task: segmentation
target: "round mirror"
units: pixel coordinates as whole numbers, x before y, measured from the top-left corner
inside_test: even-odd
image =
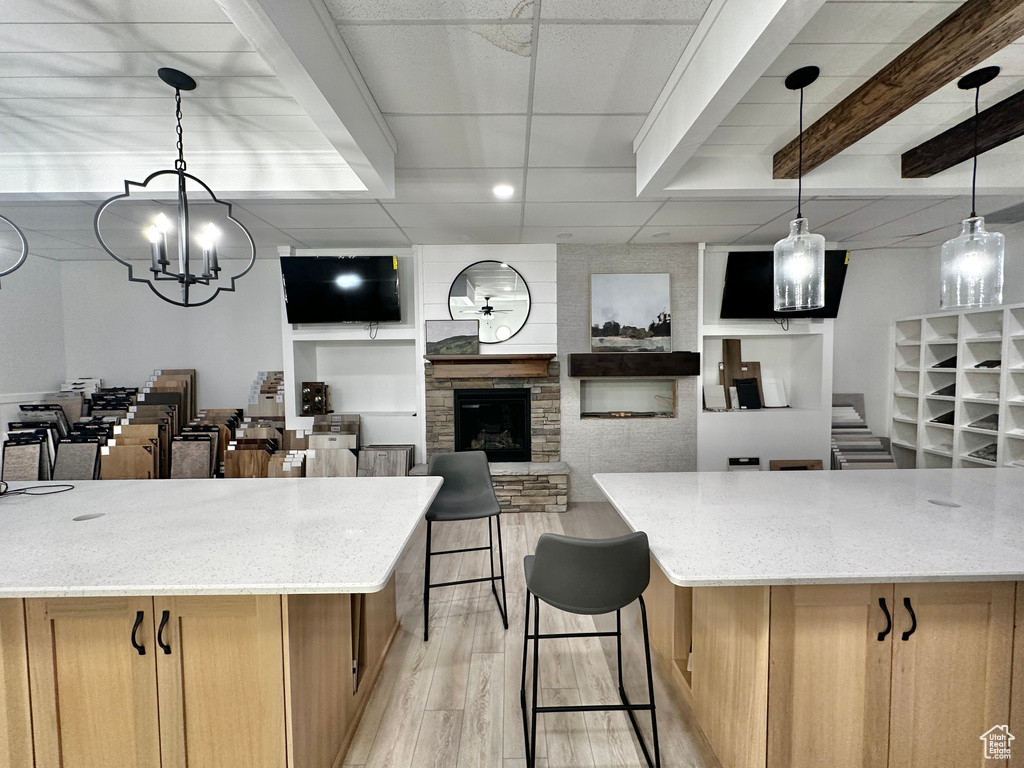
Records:
[[[484,343],[497,343],[507,340],[520,331],[526,322],[530,311],[531,299],[528,287],[522,276],[513,268],[503,262],[488,260],[474,263],[463,270],[454,280],[449,292],[449,309],[451,317],[456,320],[479,319],[479,342]]]

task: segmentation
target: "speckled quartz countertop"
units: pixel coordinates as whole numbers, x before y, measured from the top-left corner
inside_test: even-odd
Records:
[[[595,480],[629,526],[648,533],[652,554],[670,581],[681,586],[1024,580],[1024,471],[1016,469],[923,469],[846,471],[595,474]],[[936,505],[930,501],[951,502],[959,507]]]
[[[73,491],[49,496],[9,496],[0,498],[0,597],[322,593],[374,592],[384,588],[402,551],[441,485],[439,477],[415,478],[345,478],[100,481],[75,482]],[[81,521],[72,518],[97,513],[103,516]],[[23,487],[29,483],[12,483],[12,488]]]

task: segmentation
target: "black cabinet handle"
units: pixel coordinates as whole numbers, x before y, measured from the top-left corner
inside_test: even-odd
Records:
[[[140,656],[145,655],[146,651],[144,646],[137,641],[137,631],[144,619],[144,612],[140,610],[136,612],[136,616],[131,635],[131,644],[138,652]]]
[[[165,609],[162,613],[162,617],[159,626],[157,634],[157,643],[166,655],[171,653],[171,649],[169,645],[163,642],[162,638],[164,629],[169,619],[169,611]]]
[[[917,622],[916,615],[914,611],[909,597],[904,597],[904,605],[909,613],[912,620],[912,625],[910,629],[902,633],[902,640],[906,642],[913,633],[917,630]]]
[[[879,642],[883,641],[892,630],[893,625],[892,621],[892,617],[887,607],[886,601],[884,597],[880,597],[878,601],[887,621],[887,625],[884,631],[878,633],[877,638]]]

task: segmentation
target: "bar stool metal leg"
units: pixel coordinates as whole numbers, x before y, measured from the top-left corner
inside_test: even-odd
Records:
[[[648,623],[645,603],[641,594],[639,598],[642,620],[649,692],[649,696],[655,757],[655,768],[660,768],[660,749],[658,735],[654,694],[653,685],[653,677],[648,630]]]
[[[520,697],[525,743],[525,753],[527,756],[528,768],[532,768],[529,759],[531,753],[529,727],[528,729],[528,710],[526,700],[526,674],[529,644],[529,629],[530,607],[531,594],[527,589],[525,597],[525,611],[523,645],[522,674],[521,680]]]
[[[539,659],[539,599],[535,595],[534,600],[534,639],[533,668],[533,685],[532,732],[533,736],[528,755],[527,768],[534,768],[535,764],[536,738],[538,703]]]
[[[504,629],[508,630],[507,605],[507,598],[505,588],[504,565],[501,534],[500,519],[500,514],[494,517],[497,531],[497,536],[499,560],[499,574],[498,579],[500,579],[502,588],[501,600],[499,602],[496,589],[494,585],[495,577],[494,573],[493,552],[493,542],[490,525],[490,518],[488,521],[489,543],[489,558],[491,566],[491,589],[499,608],[499,612],[501,616]]]
[[[425,569],[424,590],[424,641],[428,641],[429,605],[430,575],[431,551],[431,521],[427,520],[426,527]]]

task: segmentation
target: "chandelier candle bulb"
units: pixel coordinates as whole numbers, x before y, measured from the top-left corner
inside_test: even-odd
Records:
[[[166,243],[165,236],[159,230],[155,224],[149,227],[146,231],[146,235],[151,245],[151,264],[150,271],[159,274],[162,270],[162,265],[166,263]]]
[[[218,261],[217,246],[217,241],[220,235],[220,230],[211,223],[207,223],[205,227],[198,237],[199,243],[203,251],[203,257],[204,269],[203,278],[215,277],[220,270]]]

